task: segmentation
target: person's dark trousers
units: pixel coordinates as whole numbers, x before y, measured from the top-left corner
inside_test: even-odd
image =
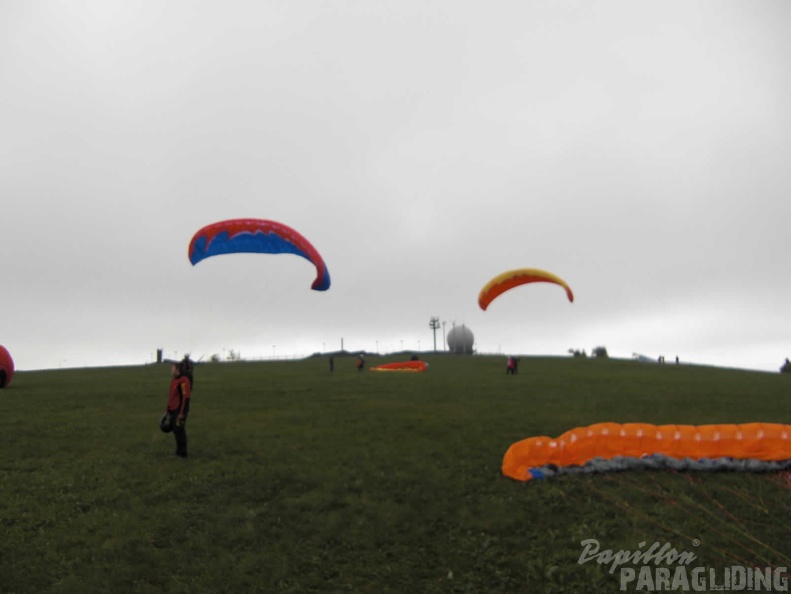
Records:
[[[187,457],[187,444],[186,423],[189,411],[190,401],[187,400],[184,410],[184,419],[180,428],[177,424],[178,414],[178,410],[171,411],[171,424],[176,443],[176,455],[183,457]]]
[[[177,449],[176,450],[176,455],[183,457],[187,457],[187,436],[186,431],[184,426],[180,427],[174,427],[173,432],[175,436]]]

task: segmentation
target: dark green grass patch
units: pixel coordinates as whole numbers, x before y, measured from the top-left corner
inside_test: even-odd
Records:
[[[334,374],[323,359],[286,362],[204,364],[197,367],[194,399],[188,424],[190,459],[176,458],[173,437],[157,430],[170,379],[167,366],[21,372],[0,396],[0,592],[509,592],[617,592],[619,576],[595,561],[579,564],[584,539],[598,539],[603,549],[637,550],[639,542],[669,544],[679,551],[693,552],[701,566],[791,566],[789,482],[784,474],[637,472],[568,476],[522,484],[500,476],[500,462],[510,443],[535,435],[557,435],[573,427],[603,421],[693,424],[765,421],[791,423],[791,384],[782,375],[688,366],[643,365],[632,361],[524,358],[517,376],[507,376],[502,358],[427,356],[431,366],[426,374],[356,372],[353,359],[336,358]]]

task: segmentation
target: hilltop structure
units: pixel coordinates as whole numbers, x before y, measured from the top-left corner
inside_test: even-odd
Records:
[[[449,351],[454,353],[463,354],[472,354],[474,351],[474,335],[469,328],[463,325],[453,327],[447,334],[446,339]]]

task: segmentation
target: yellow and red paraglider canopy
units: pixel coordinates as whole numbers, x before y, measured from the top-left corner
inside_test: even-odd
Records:
[[[556,284],[564,288],[569,301],[573,303],[574,297],[573,292],[563,279],[549,272],[543,270],[532,268],[523,268],[508,271],[498,275],[489,281],[482,289],[479,294],[478,302],[481,309],[486,310],[490,303],[497,297],[507,291],[515,287],[525,284],[537,282],[546,282]]]

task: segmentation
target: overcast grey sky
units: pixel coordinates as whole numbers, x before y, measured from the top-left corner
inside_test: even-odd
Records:
[[[286,357],[339,348],[387,351],[433,347],[430,317],[471,327],[479,352],[565,355],[568,349],[606,346],[611,356],[629,357],[635,352],[688,362],[776,371],[791,351],[788,256],[791,194],[791,3],[784,1],[426,1],[69,1],[6,0],[0,3],[0,191],[2,197],[3,311],[0,339],[21,369],[146,363],[160,347],[168,357],[190,352],[195,358],[234,349],[249,358]],[[333,281],[328,292],[310,291],[314,267],[298,256],[222,255],[191,266],[186,250],[193,233],[208,223],[235,217],[271,218],[296,228],[323,254]],[[477,306],[478,290],[497,273],[520,267],[544,268],[564,278],[576,293],[573,305],[556,285],[531,285],[501,296],[484,313]]]

